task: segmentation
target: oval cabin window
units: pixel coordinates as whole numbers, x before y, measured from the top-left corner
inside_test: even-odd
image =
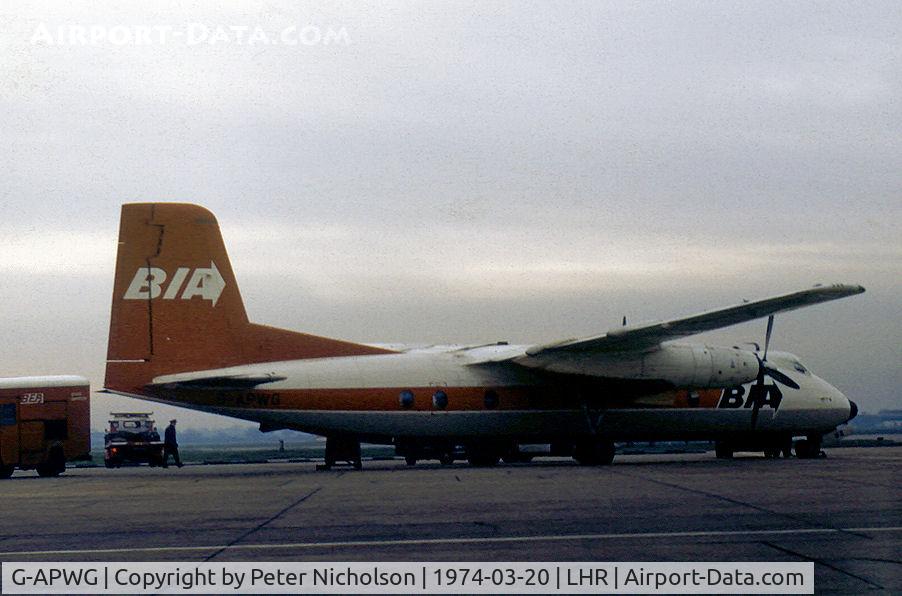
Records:
[[[405,390],[400,393],[399,398],[399,402],[401,407],[407,409],[412,408],[414,404],[414,395],[412,391],[408,390]]]
[[[484,399],[484,405],[486,409],[496,409],[499,404],[499,396],[497,392],[490,389],[485,392]]]

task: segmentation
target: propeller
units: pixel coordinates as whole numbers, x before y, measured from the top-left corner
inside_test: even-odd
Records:
[[[766,361],[767,357],[767,353],[769,348],[769,345],[772,334],[774,320],[774,316],[773,314],[768,317],[766,332],[764,353],[763,356],[762,361]]]
[[[773,329],[774,319],[774,315],[770,315],[768,318],[764,348],[763,356],[758,356],[756,350],[756,357],[759,363],[759,371],[756,383],[758,385],[763,385],[763,378],[765,374],[776,381],[797,390],[801,388],[794,380],[780,371],[766,364],[768,351]]]
[[[764,383],[764,377],[767,376],[771,378],[775,381],[797,390],[801,387],[791,378],[777,369],[767,365],[767,356],[773,329],[774,315],[768,317],[763,356],[759,356],[756,349],[755,355],[759,364],[759,369],[755,384],[751,390],[755,392],[756,398],[753,403],[752,416],[751,421],[752,429],[756,428],[759,411],[764,401],[765,392]]]
[[[773,379],[787,386],[797,390],[801,388],[793,379],[776,369],[765,365],[763,360],[758,362],[761,366],[761,370],[759,372],[759,379],[762,378],[764,373]]]

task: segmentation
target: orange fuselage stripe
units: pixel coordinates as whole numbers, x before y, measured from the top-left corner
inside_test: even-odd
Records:
[[[498,397],[495,410],[515,410],[576,409],[582,407],[583,399],[579,396],[549,387],[535,386],[518,386],[492,388],[476,387],[367,388],[350,389],[299,389],[238,391],[234,390],[180,390],[176,392],[161,391],[156,397],[181,401],[199,406],[256,409],[268,409],[310,411],[434,411],[433,395],[441,390],[447,397],[446,411],[483,411],[487,409],[486,394],[490,390]],[[721,395],[722,389],[704,389],[695,391],[699,397],[697,405],[690,404],[690,390],[675,390],[653,395],[626,399],[600,393],[593,397],[602,398],[605,408],[615,409],[628,408],[714,408]],[[412,391],[415,400],[411,407],[401,407],[400,393],[406,390]]]

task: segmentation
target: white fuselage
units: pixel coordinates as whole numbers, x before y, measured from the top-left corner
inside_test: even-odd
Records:
[[[530,442],[600,433],[617,440],[661,440],[669,438],[711,438],[738,433],[799,434],[829,431],[849,419],[850,403],[842,393],[804,368],[792,354],[773,353],[767,363],[787,374],[800,386],[796,389],[764,378],[767,400],[758,406],[749,399],[757,370],[750,374],[746,383],[695,390],[692,383],[616,400],[620,385],[607,379],[588,379],[572,375],[549,374],[514,365],[484,362],[496,353],[499,359],[524,350],[524,346],[501,345],[472,348],[445,346],[409,349],[399,353],[275,362],[164,376],[153,381],[162,388],[153,399],[254,421],[267,428],[289,428],[326,435],[343,434],[382,439],[397,437],[444,438],[510,437]],[[221,388],[186,391],[177,384],[201,377],[267,376],[278,379],[247,390]],[[413,393],[413,405],[404,408],[398,398],[404,390]],[[683,396],[702,393],[702,403],[682,404]],[[490,408],[483,394],[492,390],[500,402]],[[441,408],[433,398],[438,391],[444,393],[448,403]],[[743,352],[742,359],[755,354]]]

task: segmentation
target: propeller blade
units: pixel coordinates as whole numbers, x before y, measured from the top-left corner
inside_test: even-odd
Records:
[[[794,380],[783,373],[771,367],[763,367],[765,373],[776,381],[794,389],[798,390],[800,387]]]
[[[762,360],[766,361],[770,341],[773,328],[774,319],[774,315],[770,315],[768,318],[766,333],[764,352]]]
[[[759,391],[763,390],[764,382],[764,377],[768,369],[756,350],[755,355],[759,365],[759,369],[754,386],[749,391]],[[758,416],[761,404],[759,399],[756,398],[753,402],[753,406],[751,414],[751,429],[754,431],[757,425]]]

